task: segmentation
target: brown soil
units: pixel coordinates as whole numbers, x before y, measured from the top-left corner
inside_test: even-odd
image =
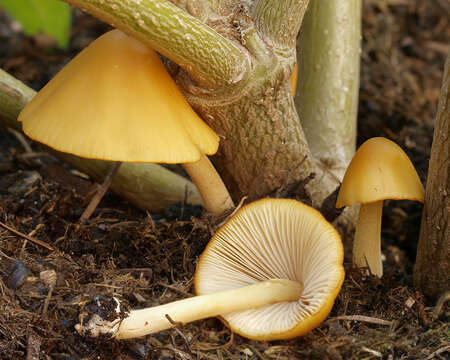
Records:
[[[0,128],[0,221],[19,231],[52,245],[57,251],[51,251],[0,227],[0,359],[376,359],[447,359],[450,351],[449,309],[444,305],[437,320],[432,316],[434,305],[412,286],[412,273],[422,207],[419,203],[392,201],[385,203],[383,220],[383,251],[386,257],[385,276],[381,279],[365,276],[350,267],[349,255],[351,236],[343,236],[346,247],[346,280],[328,320],[307,335],[290,341],[262,342],[250,341],[233,334],[218,320],[212,319],[191,324],[133,341],[93,342],[81,338],[73,328],[81,304],[95,295],[117,295],[134,307],[145,307],[182,298],[192,293],[192,279],[197,259],[214,230],[202,213],[202,208],[174,205],[162,214],[144,214],[109,192],[86,226],[77,223],[94,185],[51,156],[40,152],[38,147],[4,128]],[[363,14],[363,42],[358,144],[373,136],[385,136],[399,143],[412,159],[425,183],[435,114],[444,62],[450,43],[450,7],[446,0],[399,0],[393,1],[365,0]],[[49,49],[45,38],[29,38],[11,30],[11,21],[0,12],[0,67],[38,90],[70,58],[108,27],[77,11],[74,21],[72,47],[66,52]],[[43,270],[55,270],[57,278],[52,292],[44,275]]]

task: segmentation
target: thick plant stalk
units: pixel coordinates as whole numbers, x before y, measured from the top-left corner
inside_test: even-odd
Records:
[[[309,0],[255,0],[253,7],[253,15],[255,23],[259,32],[266,41],[282,49],[287,49],[292,50],[295,46],[295,41],[307,7]]]
[[[216,21],[218,17],[222,16],[226,16],[230,14],[230,9],[238,4],[239,0],[167,0],[169,1],[178,7],[183,9],[191,15],[195,17],[204,23],[208,23],[210,21]]]
[[[299,62],[299,70],[296,100],[296,104],[300,119],[313,156],[319,161],[327,171],[330,171],[341,181],[345,171],[355,152],[357,108],[358,102],[360,54],[361,19],[361,0],[335,0],[331,1],[311,0],[300,31],[298,56]]]
[[[111,186],[112,190],[139,208],[153,212],[161,211],[171,204],[183,201],[193,204],[201,204],[202,200],[194,184],[188,180],[156,164],[143,164],[123,163],[114,178]],[[35,92],[21,82],[0,69],[0,123],[20,131],[22,126],[16,119],[21,110],[34,96]],[[54,155],[98,181],[102,182],[114,162],[86,159],[59,152],[51,151]]]
[[[446,62],[443,81],[436,119],[429,166],[421,228],[414,271],[414,279],[415,285],[430,297],[436,298],[446,291],[450,290],[450,53]]]
[[[249,61],[247,56],[233,43],[180,8],[165,0],[148,0],[134,1],[112,0],[63,0],[82,9],[141,41],[175,62],[187,71],[196,82],[208,88],[216,88],[221,86],[234,84],[244,79],[249,68]]]
[[[198,113],[207,118],[211,116],[215,120],[208,123],[218,134],[222,135],[221,146],[215,157],[217,168],[235,201],[239,201],[242,196],[247,196],[251,200],[262,197],[275,190],[309,177],[313,173],[317,175],[308,185],[308,195],[315,205],[320,205],[324,198],[338,186],[338,182],[331,179],[317,167],[310,153],[296,113],[288,81],[284,86],[280,88],[273,86],[274,92],[263,94],[247,93],[231,104],[211,103],[188,95],[188,99]]]
[[[274,9],[266,9],[265,14],[272,14],[274,20],[268,32],[256,27],[252,17],[253,2],[245,1],[236,2],[232,0],[226,5],[230,11],[230,17],[222,17],[208,24],[217,28],[217,32],[167,1],[148,0],[136,1],[66,0],[149,44],[186,69],[187,73],[182,71],[177,74],[176,79],[188,101],[201,116],[221,137],[219,153],[215,158],[215,164],[234,200],[238,201],[246,195],[250,200],[265,196],[281,188],[296,185],[302,190],[306,189],[304,198],[309,200],[316,206],[320,206],[322,202],[338,185],[338,180],[325,171],[312,157],[297,115],[288,82],[296,60],[294,47],[287,49],[286,44],[293,43],[296,33],[289,31],[282,44],[271,44],[267,34],[280,34],[285,23],[289,23],[296,27],[301,23],[301,18],[289,22],[292,15],[289,10],[301,9],[303,2],[292,1],[290,9],[286,6],[280,8],[275,0],[268,3]],[[190,31],[185,29],[187,24],[192,25]],[[139,20],[143,20],[145,26],[139,26]],[[219,32],[229,39],[218,36]],[[225,6],[225,0],[218,3]],[[186,43],[186,33],[190,40]]]
[[[295,43],[296,31],[288,32],[289,36],[284,38],[281,44],[270,42],[281,30],[286,23],[290,23],[294,28],[301,23],[304,2],[300,1],[280,3],[268,0],[267,4],[254,3],[252,10],[255,22],[277,18],[269,27],[254,27],[252,21],[247,18],[240,19],[241,42],[252,56],[254,66],[248,82],[245,86],[224,89],[218,93],[211,92],[196,86],[184,78],[178,79],[190,104],[221,137],[220,151],[215,155],[215,164],[234,200],[238,201],[245,195],[251,200],[259,198],[279,189],[295,184],[306,190],[304,199],[310,200],[314,206],[320,206],[325,198],[339,185],[339,181],[315,161],[308,147],[295,107],[289,86],[289,79],[296,60],[294,48],[287,50],[286,44]],[[291,13],[299,14],[295,22],[290,22]],[[255,6],[261,6],[260,11]],[[308,183],[307,179],[314,178]]]

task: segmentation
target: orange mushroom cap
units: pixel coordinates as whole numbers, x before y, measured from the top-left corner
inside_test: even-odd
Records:
[[[350,206],[356,203],[369,203],[382,200],[391,199],[395,199],[399,200],[404,199],[416,200],[422,202],[424,201],[424,188],[414,167],[410,160],[403,150],[395,143],[385,138],[380,137],[376,137],[368,140],[359,147],[345,173],[337,200],[336,207]]]
[[[23,124],[23,130],[28,136],[57,150],[83,157],[115,161],[175,163],[194,162],[200,159],[201,154],[213,154],[218,150],[219,137],[199,117],[189,105],[166,70],[156,52],[118,30],[113,30],[100,37],[81,52],[48,83],[20,113],[19,119]]]

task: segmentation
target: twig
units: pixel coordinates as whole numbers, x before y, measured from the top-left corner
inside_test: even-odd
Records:
[[[389,321],[381,319],[366,316],[360,315],[351,315],[347,316],[338,316],[330,319],[325,322],[328,323],[340,320],[355,321],[365,322],[370,323],[386,326],[391,326],[393,321]]]
[[[191,297],[195,296],[194,294],[187,292],[183,290],[179,289],[174,286],[160,282],[159,282],[155,284],[175,291],[187,297]]]
[[[4,253],[0,250],[0,255],[3,256],[12,261],[16,261],[16,259],[15,259],[11,257],[10,257]]]
[[[430,360],[437,356],[438,355],[446,351],[450,351],[450,345],[447,345],[437,350],[431,354],[426,358],[426,360]]]
[[[0,221],[0,226],[8,230],[16,235],[21,237],[36,244],[46,248],[49,250],[53,251],[55,249],[54,248],[45,242],[34,238],[18,231]]]
[[[450,291],[446,291],[445,293],[440,296],[434,308],[432,316],[433,316],[433,320],[436,320],[440,315],[442,311],[443,307],[446,302],[450,300]]]
[[[234,334],[231,330],[230,332],[230,338],[227,343],[221,345],[215,346],[209,346],[211,347],[205,346],[196,346],[195,350],[203,351],[207,351],[223,349],[227,348],[233,344],[234,340]]]
[[[220,227],[224,225],[237,211],[241,208],[248,197],[249,196],[243,196],[240,201],[239,203],[231,213],[225,217],[225,219],[216,226],[219,227]]]
[[[184,341],[186,346],[187,352],[191,357],[193,355],[192,350],[190,342],[188,340],[181,330],[178,329],[179,326],[183,326],[184,325],[183,323],[178,321],[174,321],[169,315],[170,314],[165,314],[165,316],[169,322],[173,325],[173,328]],[[172,341],[174,346],[176,346],[176,345],[174,340],[172,336]]]
[[[90,217],[97,207],[99,203],[104,196],[106,192],[109,188],[122,162],[115,162],[108,173],[103,182],[92,198],[90,202],[84,211],[79,220],[80,224],[84,224]]]
[[[379,358],[382,358],[383,357],[381,353],[378,351],[368,348],[364,346],[362,346],[362,350],[371,354]]]
[[[121,269],[118,269],[114,271],[120,273],[137,272],[142,272],[151,273],[153,272],[152,268],[125,268]]]
[[[22,133],[12,128],[8,127],[8,132],[9,132],[15,136],[25,150],[26,153],[33,153],[33,151],[31,147],[25,137]]]
[[[39,360],[40,356],[39,355],[40,351],[41,341],[40,337],[36,335],[33,331],[29,330],[27,344],[27,351],[26,360]]]
[[[42,316],[44,319],[47,318],[48,307],[51,299],[54,288],[54,286],[50,286],[49,289],[48,293],[45,299],[43,308],[42,312]]]

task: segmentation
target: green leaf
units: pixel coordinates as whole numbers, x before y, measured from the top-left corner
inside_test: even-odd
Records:
[[[21,24],[25,33],[30,35],[34,35],[41,32],[54,37],[57,41],[59,46],[66,49],[69,43],[71,20],[71,10],[69,5],[59,0],[0,0],[0,6],[11,16]]]

